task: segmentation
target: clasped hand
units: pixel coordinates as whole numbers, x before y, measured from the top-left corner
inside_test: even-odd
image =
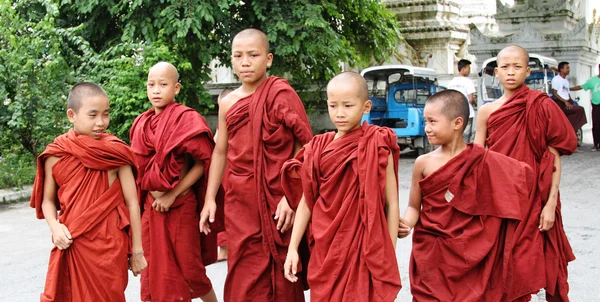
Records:
[[[176,196],[171,196],[173,195],[169,193],[171,192],[167,192],[158,198],[156,198],[152,205],[152,208],[157,211],[161,212],[165,212],[169,211],[170,206],[175,202]]]

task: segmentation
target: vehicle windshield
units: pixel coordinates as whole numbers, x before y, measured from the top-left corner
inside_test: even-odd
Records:
[[[400,89],[395,91],[394,96],[394,100],[398,103],[406,104],[410,103],[418,105],[425,105],[426,100],[436,91],[433,88],[433,82],[425,79],[419,78],[414,78],[414,82],[404,83],[396,86]]]

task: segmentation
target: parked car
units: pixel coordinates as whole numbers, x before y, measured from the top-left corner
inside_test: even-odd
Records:
[[[425,135],[424,126],[423,110],[427,99],[438,90],[437,79],[435,70],[427,68],[415,67],[407,65],[386,65],[366,68],[361,73],[369,85],[369,98],[373,104],[371,112],[363,116],[363,120],[371,124],[389,127],[394,130],[397,136],[397,141],[401,149],[408,147],[423,154],[434,150]]]

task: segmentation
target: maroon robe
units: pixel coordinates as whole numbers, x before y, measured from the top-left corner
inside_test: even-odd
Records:
[[[422,207],[419,219],[413,230],[413,242],[410,265],[410,278],[413,301],[506,301],[512,274],[511,253],[517,225],[521,216],[521,210],[529,200],[529,195],[533,190],[533,172],[526,164],[486,149],[479,145],[468,144],[465,150],[419,182],[422,198]]]
[[[311,255],[308,265],[308,283],[311,289],[311,301],[394,301],[401,287],[399,272],[394,247],[390,238],[385,211],[386,196],[385,192],[388,157],[392,154],[395,175],[397,175],[399,152],[395,134],[391,129],[365,124],[360,128],[334,140],[335,133],[331,132],[317,136],[301,150],[296,159],[288,161],[284,167],[282,181],[288,200],[297,200],[304,193],[311,215],[310,234]],[[302,183],[289,177],[289,175],[300,175]]]
[[[291,230],[284,233],[277,231],[274,216],[278,204],[283,197],[280,180],[280,173],[283,163],[294,156],[294,140],[305,145],[312,137],[310,125],[301,101],[295,92],[284,79],[269,76],[257,89],[253,94],[237,101],[228,111],[226,117],[228,136],[228,167],[225,218],[225,222],[228,238],[228,273],[225,285],[224,301],[304,301],[302,284],[294,284],[283,278],[283,262],[287,253]]]
[[[106,134],[97,140],[87,136],[77,134],[71,130],[56,138],[38,158],[36,175],[30,205],[35,208],[37,218],[44,219],[42,207],[45,172],[45,161],[52,156],[60,158],[52,168],[52,176],[58,186],[57,200],[58,220],[68,228],[73,240],[69,248],[62,251],[53,246],[50,257],[44,290],[40,297],[40,301],[125,301],[124,293],[128,280],[128,255],[131,251],[131,240],[129,236],[129,211],[125,203],[119,178],[109,185],[108,172],[126,165],[132,166],[135,175],[137,171],[134,155],[126,144],[114,136]]]
[[[215,262],[217,257],[216,231],[206,236],[199,233],[199,211],[203,205],[207,176],[214,143],[209,127],[203,118],[194,110],[178,103],[171,103],[158,116],[152,108],[138,117],[132,126],[130,133],[132,148],[135,153],[140,169],[140,174],[137,180],[140,191],[142,207],[142,223],[143,245],[149,268],[142,272],[141,283],[141,300],[146,301],[186,301],[206,295],[213,287],[206,274],[205,265]],[[160,212],[152,209],[153,198],[148,192],[153,191],[168,191],[175,187],[180,180],[180,174],[185,162],[185,154],[191,155],[195,160],[203,162],[205,174],[189,191],[177,197],[168,212]]]
[[[525,84],[516,93],[499,108],[489,116],[487,130],[488,136],[486,143],[490,149],[524,162],[532,167],[536,176],[535,183],[536,190],[531,209],[525,212],[518,230],[514,254],[515,275],[512,294],[513,298],[537,292],[541,287],[545,287],[549,296],[560,296],[563,301],[568,301],[567,263],[575,258],[565,233],[562,221],[560,195],[557,200],[555,224],[549,231],[541,233],[538,228],[541,211],[549,196],[554,168],[554,156],[547,147],[552,146],[562,155],[569,155],[576,150],[577,140],[574,131],[559,107],[545,93],[530,90]]]

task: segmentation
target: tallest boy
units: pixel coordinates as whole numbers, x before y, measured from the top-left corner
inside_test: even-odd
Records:
[[[222,99],[219,110],[219,133],[212,157],[205,203],[200,222],[201,232],[210,233],[209,222],[213,221],[216,208],[215,197],[225,169],[226,160],[229,166],[228,173],[229,188],[226,193],[225,222],[229,237],[228,271],[224,295],[225,301],[304,301],[302,283],[291,283],[283,278],[283,263],[287,252],[296,205],[290,205],[283,195],[280,179],[280,173],[283,163],[294,156],[301,147],[311,139],[312,133],[302,102],[291,86],[283,79],[267,75],[267,68],[271,66],[273,57],[269,50],[269,43],[265,33],[255,29],[246,29],[237,34],[232,41],[232,66],[243,85]]]

